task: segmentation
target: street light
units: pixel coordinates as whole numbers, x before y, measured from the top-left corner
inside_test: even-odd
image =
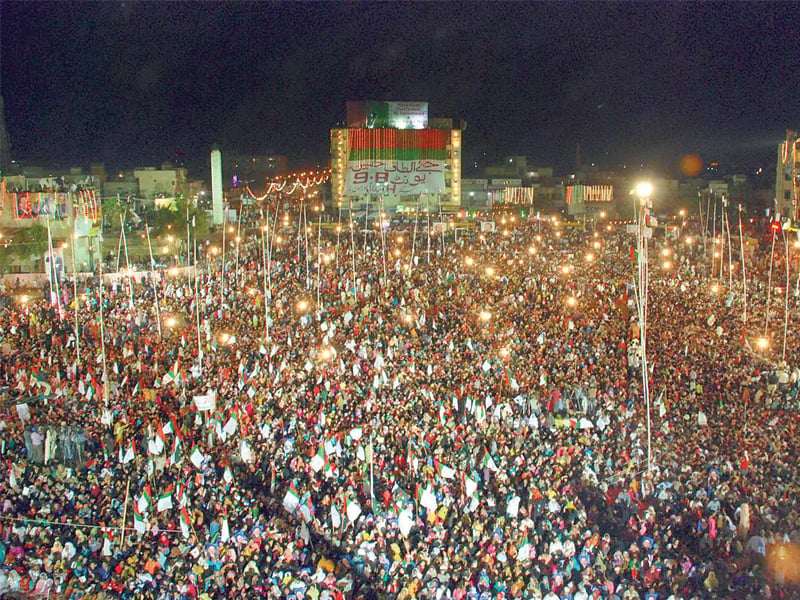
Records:
[[[648,182],[641,182],[636,185],[635,191],[636,195],[641,198],[646,198],[652,195],[653,191],[653,187],[652,183]]]

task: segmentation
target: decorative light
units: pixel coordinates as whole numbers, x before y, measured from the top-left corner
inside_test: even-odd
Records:
[[[493,267],[489,266],[490,267],[486,267],[485,271],[486,275],[491,277],[494,276],[495,272],[495,270]]]
[[[764,350],[768,348],[769,346],[769,341],[768,339],[764,337],[760,337],[757,341],[757,345],[759,349]]]
[[[569,296],[566,300],[567,305],[571,307],[574,307],[577,303],[577,299],[573,296]]]
[[[483,310],[479,312],[479,319],[485,322],[490,320],[492,316],[491,312],[485,310]]]

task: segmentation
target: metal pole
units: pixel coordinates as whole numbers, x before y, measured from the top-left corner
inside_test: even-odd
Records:
[[[320,294],[321,284],[322,261],[321,238],[321,229],[322,207],[320,206],[318,221],[318,226],[317,253],[318,257],[317,270],[317,309],[319,310],[323,309],[320,303],[321,297],[321,292]]]
[[[770,313],[771,301],[772,277],[774,257],[774,253],[776,230],[772,228],[772,238],[770,258],[770,263],[768,279],[768,291],[766,307],[766,311],[764,331],[764,337],[766,337],[768,330]]]
[[[201,346],[200,326],[199,301],[198,285],[199,273],[196,271],[194,279],[195,308],[196,316],[196,329],[198,353],[198,366],[200,367],[202,375],[202,362],[203,354]],[[197,241],[195,237],[194,250],[194,260],[195,270],[197,271],[198,260],[197,259]]]
[[[76,346],[76,364],[80,364],[80,334],[79,323],[80,299],[78,294],[75,250],[75,246],[77,238],[75,238],[73,233],[72,248],[71,246],[72,254],[73,278],[73,288],[75,307],[75,324]]]
[[[782,231],[785,244],[786,256],[785,254],[786,264],[786,284],[784,292],[785,299],[784,314],[784,327],[782,353],[782,360],[785,361],[787,340],[789,308],[789,297],[790,275],[790,249],[788,241],[788,237],[785,230]]]
[[[411,259],[409,265],[409,276],[412,271],[414,266],[415,250],[415,246],[417,234],[418,217],[419,207],[418,204],[415,210],[415,218],[413,234],[412,241],[412,248]]]
[[[226,241],[227,218],[224,201],[223,204],[223,221],[222,244],[222,248],[220,278],[220,310],[222,310],[224,306],[225,280],[225,263]]]
[[[159,337],[160,339],[162,335],[160,317],[160,310],[158,298],[158,292],[155,279],[154,266],[154,262],[148,223],[145,226],[150,259],[150,274],[154,295],[154,301],[156,312],[157,326]]]
[[[123,244],[126,261],[127,277],[129,290],[130,304],[130,308],[133,309],[134,305],[134,295],[132,277],[127,245],[127,238],[124,229],[124,224],[125,220],[120,215],[121,225],[121,237]]]
[[[427,225],[427,260],[430,265],[430,257],[431,251],[430,246],[431,242],[430,221],[430,204],[429,199],[430,201],[429,195],[426,194],[426,203]]]
[[[239,260],[241,240],[240,233],[240,228],[242,215],[244,206],[241,202],[237,222],[236,245],[235,268],[235,281],[238,287],[239,279]]]
[[[103,374],[102,379],[103,379],[104,401],[108,402],[108,387],[107,366],[105,345],[104,336],[104,291],[103,274],[102,270],[103,264],[102,256],[100,256],[98,270],[99,268],[100,312],[101,349]]]
[[[743,327],[746,326],[747,318],[747,288],[746,273],[745,250],[743,239],[742,207],[740,203],[738,209],[740,242],[740,253],[742,272],[743,298]]]
[[[352,196],[349,200],[349,224],[351,243],[351,253],[352,275],[352,289],[354,300],[356,295],[356,276],[355,257],[354,234],[353,214],[352,203]]]

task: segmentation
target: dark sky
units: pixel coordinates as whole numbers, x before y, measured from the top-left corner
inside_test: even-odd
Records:
[[[776,145],[786,127],[800,128],[800,8],[797,3],[520,3],[337,3],[21,2],[5,0],[2,4],[2,89],[13,156],[33,162],[66,165],[103,161],[117,167],[159,163],[179,152],[200,177],[211,143],[218,142],[224,152],[287,153],[293,166],[327,160],[330,126],[344,119],[347,99],[428,100],[431,116],[456,116],[468,121],[463,143],[468,160],[492,161],[506,154],[527,154],[536,162],[566,169],[573,165],[576,138],[581,137],[584,157],[604,165],[641,162],[672,167],[682,153],[692,152],[749,166],[772,163]]]

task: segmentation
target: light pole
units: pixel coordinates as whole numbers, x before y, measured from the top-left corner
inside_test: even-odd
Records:
[[[639,322],[642,379],[646,413],[647,439],[647,468],[649,473],[652,469],[651,428],[649,382],[649,373],[647,359],[647,309],[649,273],[648,264],[648,240],[652,234],[652,230],[649,225],[651,198],[653,187],[649,182],[643,182],[638,184],[633,192],[634,198],[634,211],[636,223],[637,249],[637,263],[635,273],[635,283],[637,310]]]

